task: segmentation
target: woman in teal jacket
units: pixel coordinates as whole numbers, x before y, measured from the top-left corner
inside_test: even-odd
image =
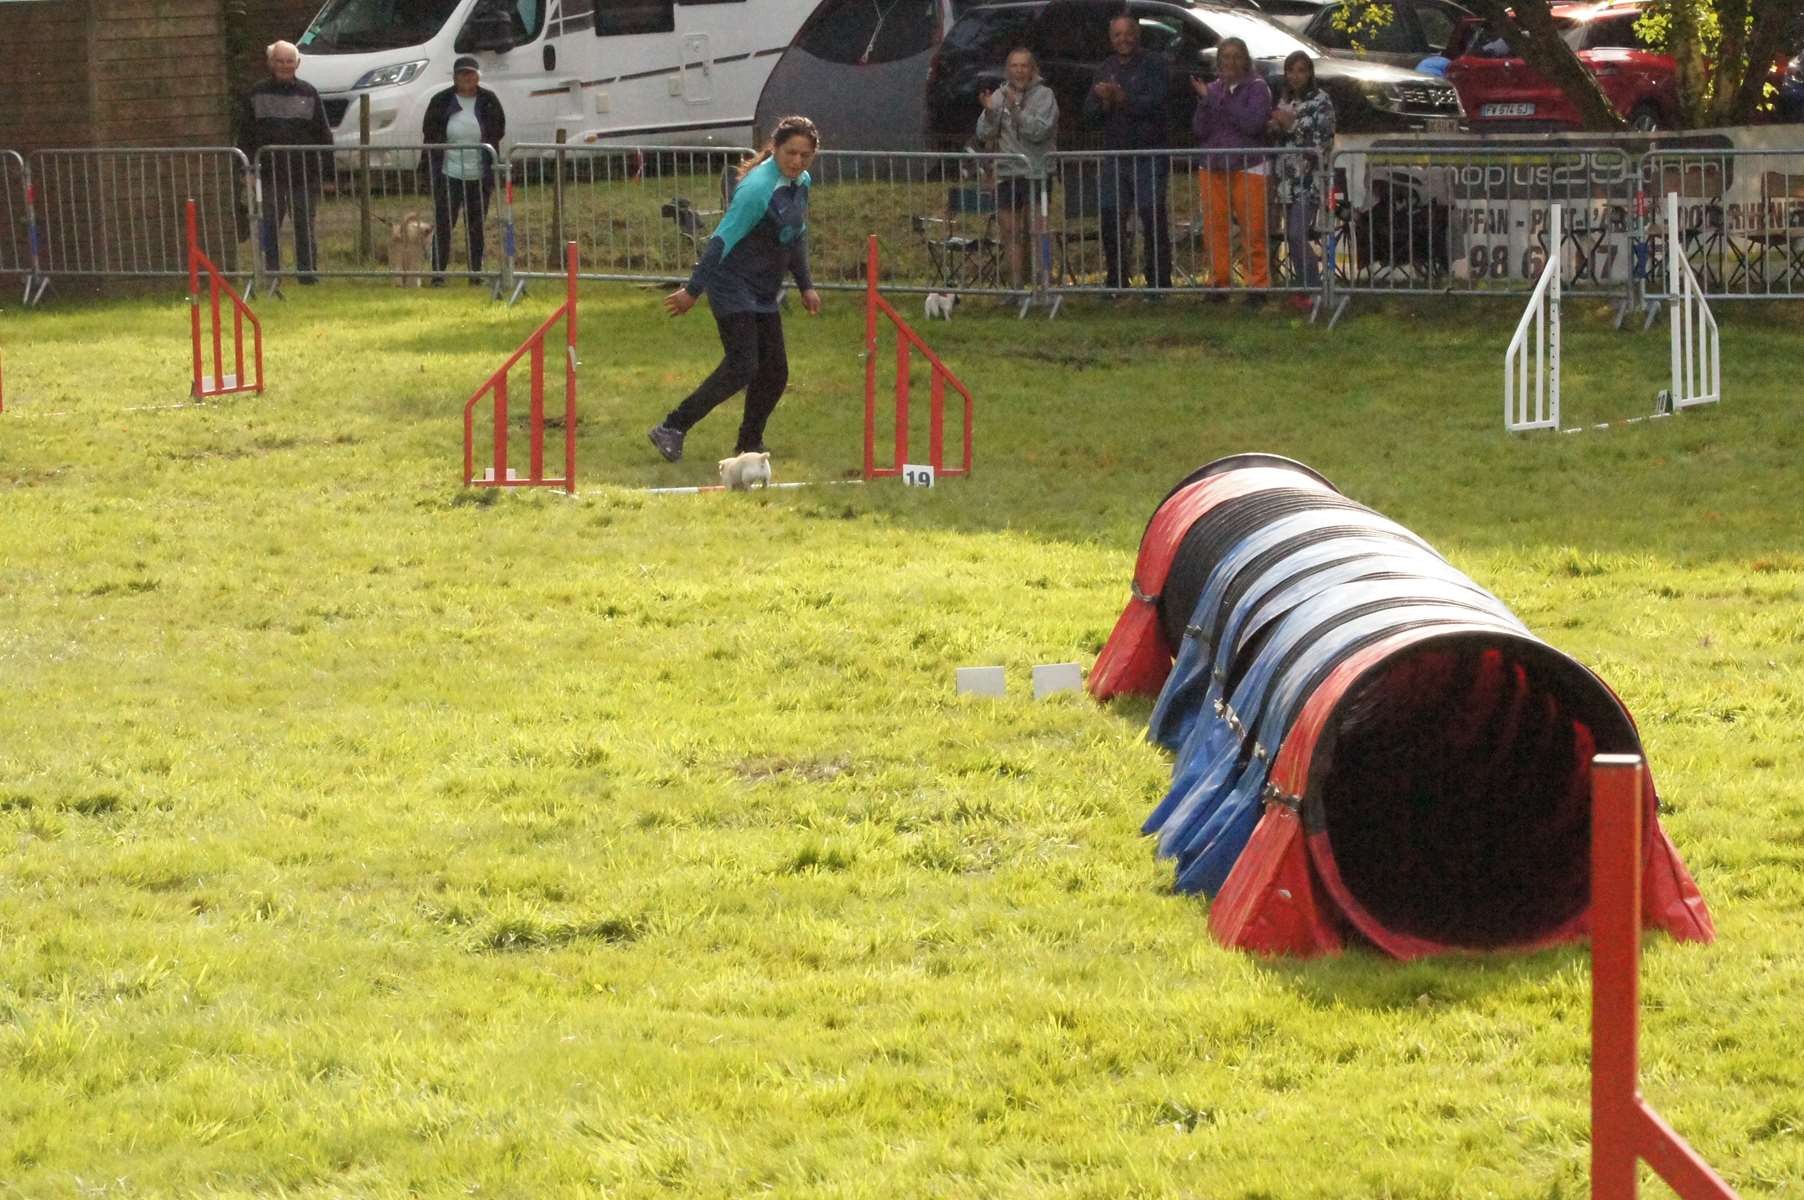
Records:
[[[674,317],[686,314],[704,292],[708,297],[724,350],[723,360],[701,385],[647,434],[666,461],[680,461],[687,432],[717,406],[742,389],[747,393],[734,453],[765,451],[763,437],[766,423],[787,384],[787,361],[778,299],[786,276],[793,275],[807,313],[817,315],[822,304],[809,275],[806,245],[806,221],[810,180],[807,169],[819,147],[819,133],[808,118],[793,115],[780,121],[764,151],[743,165],[729,208],[710,239],[688,282],[665,298],[662,304]]]

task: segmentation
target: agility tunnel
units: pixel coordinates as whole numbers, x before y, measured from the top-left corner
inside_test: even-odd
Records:
[[[1591,759],[1597,753],[1642,754],[1635,724],[1614,693],[1586,667],[1537,638],[1498,599],[1451,565],[1413,532],[1352,500],[1307,466],[1276,456],[1244,453],[1212,462],[1183,479],[1159,504],[1142,538],[1129,601],[1091,674],[1089,688],[1099,701],[1122,693],[1156,696],[1148,736],[1175,753],[1171,787],[1143,826],[1175,864],[1177,889],[1211,895],[1210,927],[1222,943],[1263,953],[1310,955],[1337,951],[1352,938],[1404,959],[1446,952],[1538,948],[1588,934]],[[1708,908],[1658,820],[1651,772],[1645,776],[1643,922],[1685,941],[1714,939]]]

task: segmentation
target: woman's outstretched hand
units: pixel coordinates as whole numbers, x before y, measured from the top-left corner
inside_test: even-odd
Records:
[[[696,297],[692,296],[685,288],[680,288],[663,298],[663,306],[671,316],[683,316],[696,304]]]

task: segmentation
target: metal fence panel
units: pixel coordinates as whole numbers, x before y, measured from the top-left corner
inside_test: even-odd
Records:
[[[1033,287],[1032,223],[1025,215],[1037,194],[1031,182],[1006,184],[999,192],[998,181],[1026,177],[1030,163],[1019,155],[961,153],[828,151],[817,156],[811,170],[820,188],[811,198],[809,241],[812,273],[819,287],[863,287],[868,235],[879,236],[881,287],[894,292],[952,291],[998,295]],[[1009,240],[1015,239],[1016,259],[1010,259]],[[1010,277],[1014,262],[1019,262],[1019,279]],[[1018,189],[1020,210],[1011,207]]]
[[[1047,207],[1053,290],[1064,292],[1107,292],[1131,287],[1136,277],[1153,291],[1260,292],[1314,293],[1321,288],[1321,265],[1332,255],[1324,199],[1327,189],[1320,153],[1307,148],[1267,148],[1229,151],[1063,152],[1050,155]]]
[[[747,151],[714,147],[601,147],[536,144],[516,146],[510,154],[518,274],[541,277],[560,273],[563,243],[578,241],[585,278],[669,282],[686,280],[723,214]],[[1007,256],[999,237],[993,180],[999,165],[1025,172],[1026,159],[997,155],[853,152],[827,152],[813,159],[808,242],[811,274],[820,289],[861,289],[867,236],[875,232],[883,243],[884,286],[898,290],[1004,290]]]
[[[38,199],[37,214],[43,234],[42,267],[50,276],[187,276],[184,205],[191,197],[197,204],[203,248],[228,276],[248,273],[248,256],[240,253],[240,243],[249,241],[252,215],[248,195],[249,165],[241,151],[227,147],[192,148],[114,148],[37,150],[28,163]]]
[[[470,277],[504,276],[507,264],[505,228],[506,170],[494,147],[386,143],[379,149],[338,149],[316,146],[269,146],[259,149],[256,165],[260,207],[255,239],[267,274],[285,271],[328,277],[387,277],[397,286],[417,286],[457,268]],[[427,157],[442,151],[480,157],[483,177],[466,193],[448,184],[435,188]],[[300,249],[310,231],[314,270],[301,272]],[[480,221],[470,221],[468,203],[482,210]],[[445,255],[442,272],[437,255],[441,248]]]
[[[727,169],[745,156],[743,151],[717,148],[568,146],[553,144],[515,145],[509,156],[516,275],[527,277],[562,276],[564,243],[578,242],[582,278],[636,281],[685,279],[724,209],[723,182]]]
[[[1533,290],[1547,260],[1549,211],[1558,202],[1566,215],[1563,242],[1567,289],[1627,293],[1634,279],[1633,233],[1638,171],[1622,149],[1522,146],[1412,145],[1335,151],[1330,161],[1334,180],[1335,266],[1330,287],[1334,293],[1525,294]]]
[[[1645,216],[1646,290],[1650,298],[1669,299],[1667,253],[1673,231],[1668,227],[1666,195],[1678,196],[1678,240],[1706,296],[1713,299],[1778,299],[1804,296],[1804,152],[1727,149],[1693,150],[1660,149],[1648,152],[1641,160],[1640,176],[1648,201],[1640,207]]]

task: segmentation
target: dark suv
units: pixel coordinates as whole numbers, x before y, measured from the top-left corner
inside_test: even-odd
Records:
[[[1026,44],[1039,56],[1043,76],[1054,91],[1060,108],[1059,147],[1070,151],[1097,147],[1100,133],[1081,126],[1082,109],[1097,68],[1110,54],[1107,24],[1124,9],[1139,21],[1143,48],[1165,54],[1172,64],[1169,145],[1189,146],[1194,97],[1189,78],[1214,79],[1216,47],[1227,36],[1245,40],[1257,67],[1276,90],[1281,84],[1283,58],[1295,50],[1306,50],[1316,61],[1317,78],[1335,103],[1338,128],[1348,132],[1450,132],[1464,127],[1456,89],[1438,77],[1382,64],[1326,57],[1323,50],[1254,10],[1178,0],[1094,0],[1022,0],[969,8],[948,31],[932,63],[927,86],[927,140],[933,150],[956,150],[970,140],[978,115],[977,92],[999,85],[1004,57],[1012,46]]]
[[[1430,56],[1439,55],[1448,42],[1456,25],[1471,14],[1462,6],[1449,0],[1393,0],[1380,21],[1357,36],[1337,25],[1343,5],[1337,1],[1324,4],[1302,23],[1280,17],[1281,23],[1300,32],[1335,56],[1348,56],[1413,68]]]

